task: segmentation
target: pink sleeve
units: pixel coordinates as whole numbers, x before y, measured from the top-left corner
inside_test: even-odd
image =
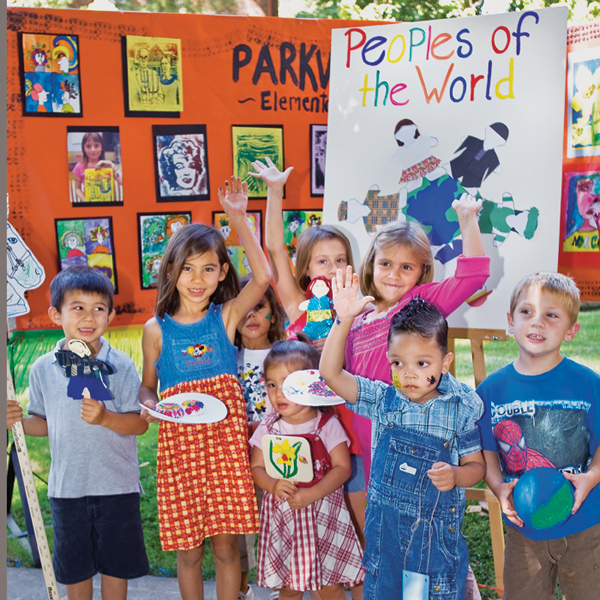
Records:
[[[335,417],[330,418],[321,431],[321,436],[328,452],[331,452],[331,450],[341,443],[346,443],[349,447],[350,441],[337,417]]]
[[[265,423],[261,422],[250,439],[248,444],[252,447],[262,448],[262,437],[267,434],[267,429]]]
[[[81,161],[77,163],[73,169],[73,173],[77,178],[83,182],[85,181],[85,169],[83,163]]]
[[[490,274],[490,258],[486,256],[467,257],[460,255],[458,259],[455,273],[443,281],[431,283],[415,287],[409,293],[413,296],[418,293],[423,298],[432,302],[446,318],[484,285]]]

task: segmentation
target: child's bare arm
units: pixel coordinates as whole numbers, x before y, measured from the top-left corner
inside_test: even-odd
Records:
[[[43,437],[48,436],[48,429],[46,420],[38,416],[34,415],[24,418],[22,410],[19,404],[16,400],[7,400],[7,429],[12,429],[12,426],[17,422],[22,422],[24,433],[27,435],[37,437]]]
[[[252,277],[237,297],[225,303],[223,307],[223,319],[229,339],[233,343],[237,326],[242,318],[261,300],[271,280],[271,271],[267,260],[247,218],[248,190],[247,183],[236,177],[231,177],[231,179],[225,182],[225,192],[219,187],[219,200],[229,219],[241,239],[252,273]]]
[[[155,363],[158,359],[160,355],[162,342],[162,334],[158,323],[155,318],[152,318],[144,324],[142,340],[143,360],[143,365],[142,380],[138,395],[140,403],[153,409],[159,400],[157,391],[158,385],[158,377],[156,371]],[[141,418],[148,423],[160,421],[159,419],[153,416],[148,412],[142,409]]]
[[[574,499],[574,504],[571,513],[573,514],[577,511],[592,489],[600,484],[600,447],[598,447],[595,452],[587,471],[585,473],[573,474],[563,471],[563,475],[572,483],[575,488]]]
[[[294,509],[298,509],[303,508],[331,494],[345,483],[351,474],[350,452],[346,443],[342,442],[332,449],[329,454],[332,462],[332,468],[323,478],[323,479],[310,488],[300,488],[296,494],[288,500],[289,506]]]
[[[472,196],[465,193],[458,199],[453,202],[452,206],[458,216],[459,223],[463,244],[463,254],[468,257],[479,256],[484,256],[485,254],[482,237],[477,216],[482,207],[483,201],[477,200]]]
[[[460,458],[458,466],[443,462],[436,462],[428,472],[428,476],[437,488],[441,491],[448,491],[456,487],[469,487],[481,481],[485,475],[485,461],[482,452],[478,451],[464,456]]]
[[[298,307],[301,302],[305,300],[305,296],[299,288],[293,274],[285,247],[282,216],[282,203],[284,186],[293,167],[289,167],[282,173],[274,164],[268,156],[265,164],[257,160],[251,164],[256,172],[248,174],[261,179],[268,187],[265,231],[266,235],[266,246],[269,254],[275,285],[285,311],[292,324],[301,316],[302,312]]]
[[[483,452],[486,464],[486,469],[485,482],[498,499],[501,505],[502,511],[511,522],[520,527],[523,527],[523,522],[518,516],[514,506],[512,493],[518,479],[515,479],[509,482],[505,482],[501,472],[499,460],[497,452],[484,450]]]
[[[290,499],[298,492],[298,488],[290,480],[278,479],[274,479],[267,474],[264,462],[264,458],[262,450],[258,447],[253,447],[251,458],[251,467],[253,479],[256,485],[265,491],[272,493],[276,500],[280,503]]]
[[[348,266],[345,272],[340,269],[332,280],[333,299],[337,317],[336,321],[331,329],[324,346],[320,363],[320,374],[333,391],[350,403],[356,403],[358,389],[355,376],[344,370],[345,344],[354,318],[363,311],[366,304],[374,299],[366,296],[362,300],[358,300],[358,275],[352,271],[352,267]]]

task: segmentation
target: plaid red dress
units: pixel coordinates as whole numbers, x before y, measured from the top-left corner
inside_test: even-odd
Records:
[[[340,487],[330,495],[302,509],[292,510],[286,502],[279,504],[271,493],[265,491],[261,512],[258,555],[257,585],[277,590],[287,586],[296,591],[318,590],[322,587],[341,583],[351,588],[363,582],[365,571],[361,564],[362,551]]]

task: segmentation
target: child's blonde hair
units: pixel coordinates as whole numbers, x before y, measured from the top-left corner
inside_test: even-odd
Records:
[[[176,313],[180,304],[179,293],[176,286],[184,265],[188,257],[202,254],[212,250],[216,252],[220,266],[228,265],[226,275],[210,298],[210,303],[221,304],[239,295],[239,284],[237,274],[228,254],[222,234],[212,227],[201,224],[189,224],[182,227],[173,234],[168,244],[160,266],[157,282],[157,293],[155,309],[155,314],[162,318],[165,313],[172,315]]]
[[[302,232],[298,238],[296,255],[295,276],[296,281],[302,292],[306,292],[310,279],[307,273],[313,249],[315,244],[321,241],[328,240],[337,240],[341,242],[345,249],[348,264],[354,268],[351,245],[348,239],[344,233],[334,226],[330,225],[321,225],[319,226],[309,227]]]
[[[433,257],[430,244],[426,234],[422,227],[415,221],[395,221],[388,224],[380,230],[372,241],[368,251],[364,258],[360,272],[360,286],[363,294],[373,296],[376,301],[382,300],[373,282],[374,265],[376,253],[383,248],[395,245],[404,245],[413,255],[422,268],[421,273],[416,286],[433,281]]]
[[[580,292],[576,284],[572,278],[559,273],[547,272],[538,272],[529,275],[522,279],[515,287],[512,293],[510,301],[510,313],[513,317],[517,305],[522,294],[532,287],[538,287],[556,298],[563,304],[572,325],[577,321],[580,307]]]

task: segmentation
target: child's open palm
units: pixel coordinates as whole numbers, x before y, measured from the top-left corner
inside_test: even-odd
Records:
[[[336,275],[331,281],[333,294],[334,306],[337,317],[340,321],[349,318],[353,318],[362,313],[368,303],[374,301],[373,296],[366,296],[361,299],[358,298],[359,290],[359,278],[357,273],[353,273],[352,266],[348,265],[345,272],[341,269],[338,269]]]
[[[472,214],[476,216],[482,208],[483,202],[481,198],[479,200],[475,197],[467,193],[463,193],[460,198],[453,200],[452,207],[458,215],[465,215]]]
[[[219,187],[218,192],[219,200],[224,210],[230,219],[241,218],[245,218],[248,202],[248,187],[247,182],[241,180],[241,178],[232,176],[230,180],[226,180],[225,185],[225,192]]]
[[[265,157],[266,165],[259,160],[257,160],[251,163],[256,172],[249,172],[248,174],[263,180],[267,187],[284,186],[290,173],[293,169],[292,165],[283,172],[281,172],[269,157]]]

